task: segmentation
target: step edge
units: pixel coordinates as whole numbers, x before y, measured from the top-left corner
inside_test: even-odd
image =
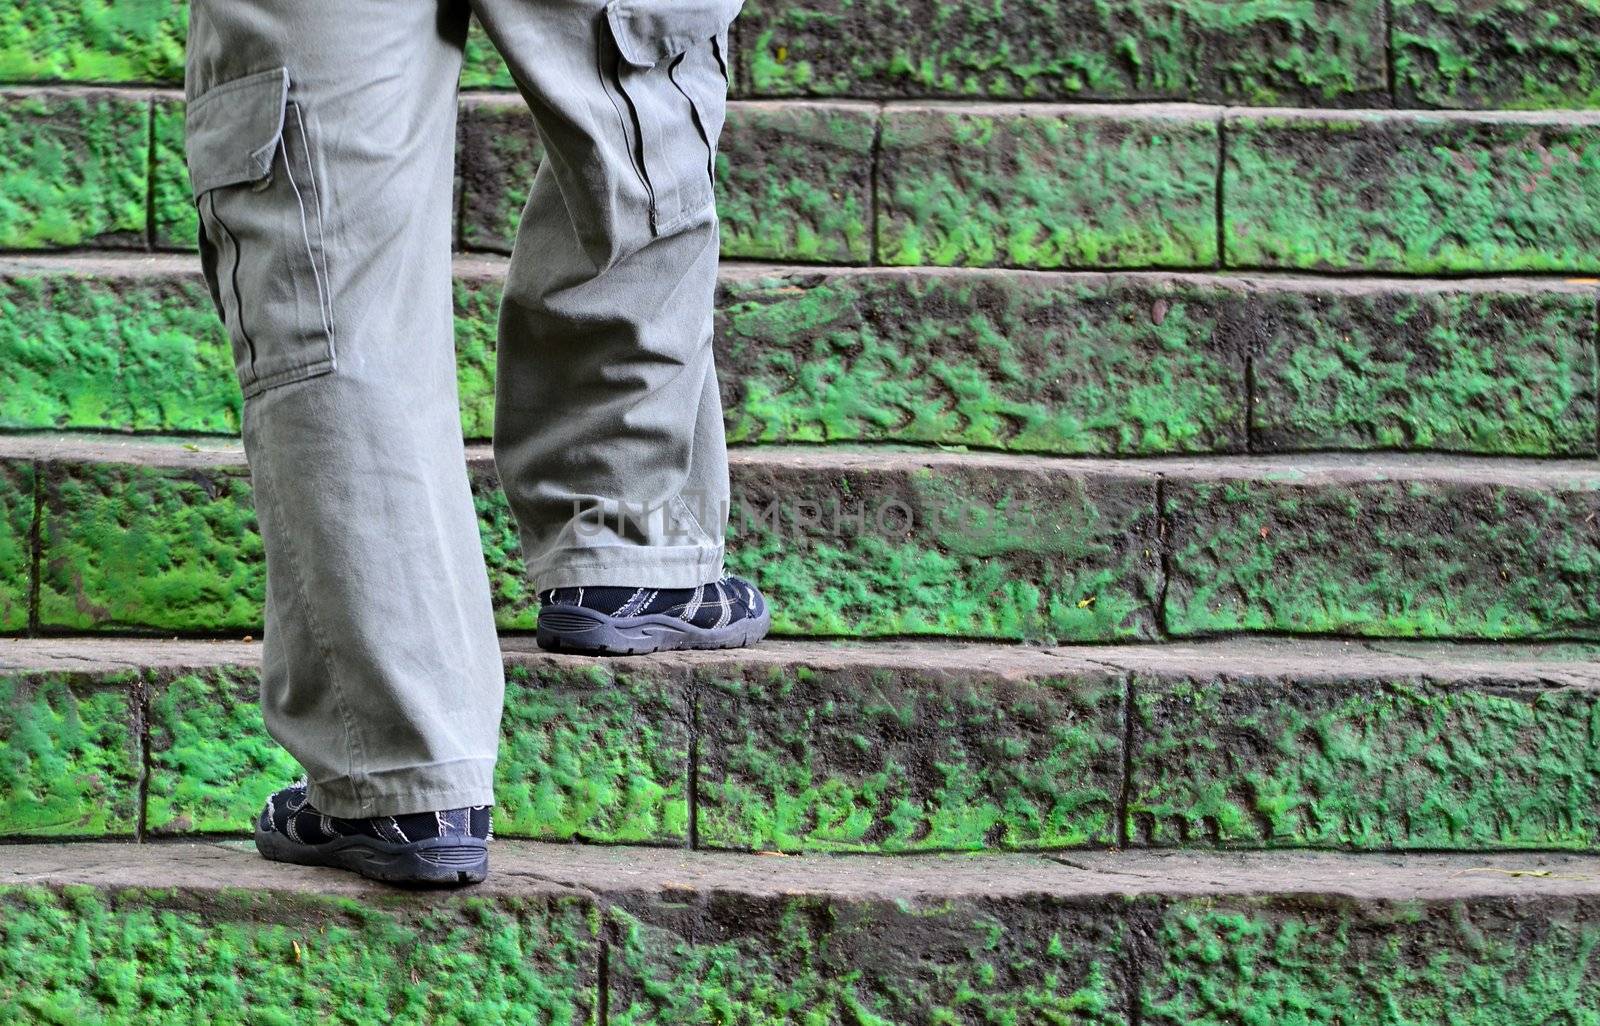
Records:
[[[1331,681],[1380,677],[1500,686],[1600,688],[1600,644],[1591,656],[1576,655],[1574,645],[1441,642],[1346,642],[1332,639],[1228,638],[1196,643],[1048,647],[960,641],[774,639],[749,649],[662,653],[651,656],[611,658],[543,652],[527,635],[501,638],[502,655],[508,665],[578,668],[600,665],[633,672],[740,665],[769,666],[805,665],[821,669],[881,668],[900,671],[967,672],[989,679],[1033,679],[1066,675],[1262,678]],[[0,638],[0,675],[47,674],[112,674],[123,671],[169,671],[261,666],[262,645],[260,641],[85,637]]]
[[[1244,481],[1296,485],[1380,483],[1386,481],[1475,484],[1600,490],[1600,462],[1592,459],[1551,459],[1418,453],[1321,452],[1285,455],[1160,456],[1148,458],[1053,456],[975,450],[951,451],[905,446],[850,445],[846,446],[773,445],[729,448],[729,466],[832,472],[849,470],[891,472],[930,470],[973,470],[1079,478],[1164,479],[1178,484]],[[239,440],[217,436],[167,436],[25,431],[0,433],[0,460],[106,464],[175,469],[213,468],[246,471],[245,452]],[[483,442],[465,446],[468,464],[479,471],[493,471],[493,448]]]
[[[500,840],[492,843],[490,882],[464,893],[473,897],[578,894],[607,897],[628,895],[688,901],[713,893],[768,899],[813,896],[852,901],[1044,898],[1065,901],[1310,898],[1403,902],[1552,898],[1600,899],[1600,856],[1549,854],[1355,854],[1316,852],[1078,852],[1060,856],[1026,854],[789,856],[688,851],[684,849],[603,847]],[[284,866],[259,859],[249,841],[0,844],[0,888],[80,886],[214,892],[256,889],[282,893],[352,895],[397,892],[342,872]],[[438,901],[437,896],[412,896],[419,903]]]
[[[1451,277],[1393,276],[1378,274],[1319,274],[1291,271],[1231,269],[1189,271],[1153,269],[1095,270],[964,267],[921,265],[871,267],[726,259],[721,262],[719,279],[730,284],[776,277],[901,279],[1004,280],[1041,285],[1067,285],[1121,282],[1215,288],[1245,292],[1254,290],[1356,296],[1372,294],[1502,293],[1520,295],[1563,294],[1585,296],[1600,294],[1600,279],[1574,273],[1500,274],[1491,273]],[[81,250],[0,253],[0,278],[37,274],[134,282],[168,275],[200,283],[202,270],[194,253]],[[510,259],[491,253],[459,252],[452,257],[452,276],[467,280],[491,280],[505,276]]]

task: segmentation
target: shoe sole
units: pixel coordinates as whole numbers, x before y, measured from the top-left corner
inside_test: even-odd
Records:
[[[536,640],[540,647],[550,651],[595,655],[634,655],[673,650],[738,648],[752,645],[765,637],[770,628],[770,610],[764,608],[760,616],[745,619],[721,628],[700,628],[674,617],[657,614],[633,617],[614,617],[580,606],[556,606],[543,608],[538,616]]]
[[[258,828],[255,832],[256,847],[262,856],[272,861],[349,870],[371,879],[394,884],[461,885],[482,882],[488,874],[487,842],[477,838],[440,838],[407,843],[394,843],[366,837],[343,837],[318,845],[299,843],[276,831],[263,831]]]

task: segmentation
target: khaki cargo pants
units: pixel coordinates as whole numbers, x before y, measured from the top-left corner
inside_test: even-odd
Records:
[[[694,586],[720,576],[729,483],[710,338],[719,241],[712,186],[727,89],[727,30],[742,0],[194,0],[187,63],[187,159],[200,220],[204,272],[229,335],[245,400],[243,427],[268,571],[262,706],[269,731],[306,767],[314,805],[335,816],[392,814],[490,803],[504,685],[491,600],[461,436],[453,344],[451,257],[457,87],[470,8],[504,58],[531,110],[544,151],[509,264],[499,328],[494,456],[535,590],[576,585]]]

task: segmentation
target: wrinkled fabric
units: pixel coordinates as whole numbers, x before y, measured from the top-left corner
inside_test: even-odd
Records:
[[[307,768],[311,804],[344,819],[490,804],[504,683],[489,588],[464,458],[453,346],[451,257],[457,88],[470,5],[438,0],[197,0],[192,4],[186,84],[188,156],[206,281],[228,332],[245,401],[243,428],[268,572],[262,707],[269,732]],[[727,86],[727,29],[738,0],[473,0],[470,6],[503,56],[531,110],[546,156],[533,181],[508,271],[499,328],[494,458],[512,508],[533,591],[579,586],[690,588],[721,578],[729,483],[710,333],[719,236],[712,189]]]

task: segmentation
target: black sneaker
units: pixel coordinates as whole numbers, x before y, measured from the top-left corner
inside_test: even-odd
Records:
[[[746,580],[727,575],[720,580],[694,588],[666,589],[615,587],[576,587],[541,591],[536,642],[547,650],[602,655],[629,655],[676,649],[718,649],[748,646],[764,638],[770,627],[770,612],[761,593]]]
[[[492,835],[490,807],[484,806],[412,814],[355,819],[336,818],[323,814],[310,804],[305,780],[272,794],[256,823],[255,842],[259,852],[268,860],[347,869],[372,879],[394,883],[433,884],[464,884],[484,881],[488,870],[487,842]]]

